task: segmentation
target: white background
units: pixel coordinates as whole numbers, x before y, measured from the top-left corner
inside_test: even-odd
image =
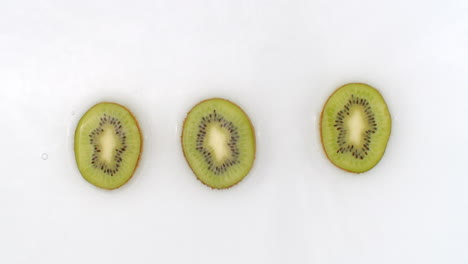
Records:
[[[403,0],[376,1],[368,0],[254,1],[250,0],[174,1],[51,1],[4,1],[0,1],[0,263],[373,263],[468,263],[468,7],[466,0],[413,1]],[[213,191],[197,181],[184,160],[179,142],[182,122],[187,111],[197,102],[210,97],[223,97],[238,103],[250,116],[257,132],[258,153],[254,169],[240,184],[229,190]],[[380,163],[368,173],[356,175],[336,169],[324,156],[319,137],[319,116],[326,99],[338,87],[349,82],[365,82],[379,89],[388,103],[393,119],[393,128],[386,154]],[[101,101],[114,101],[129,107],[139,120],[144,134],[144,150],[140,165],[133,179],[126,185],[115,191],[100,190],[86,182],[76,168],[73,151],[73,133],[79,118],[90,106]]]

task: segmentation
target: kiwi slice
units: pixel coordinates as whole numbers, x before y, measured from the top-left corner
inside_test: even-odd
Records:
[[[182,136],[181,138],[184,155],[189,165],[196,176],[202,183],[214,189],[221,189],[228,188],[238,183],[248,174],[252,167],[255,159],[256,145],[254,129],[246,113],[237,105],[227,100],[214,98],[199,103],[188,113],[183,126]]]
[[[366,84],[358,83],[350,83],[341,87],[334,92],[327,101],[323,109],[321,117],[321,138],[324,150],[329,160],[338,167],[347,171],[357,173],[365,172],[373,168],[381,159],[385,151],[391,130],[391,117],[385,101],[379,92],[374,88]]]
[[[142,139],[140,130],[137,121],[128,109],[118,104],[105,102],[97,104],[87,111],[78,123],[75,133],[75,142],[74,144],[75,156],[78,168],[84,178],[92,184],[98,187],[106,189],[114,189],[119,187],[126,183],[132,176],[138,164],[141,152],[142,144]]]

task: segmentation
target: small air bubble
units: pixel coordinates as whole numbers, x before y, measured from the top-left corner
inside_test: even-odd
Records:
[[[43,153],[41,156],[41,157],[43,160],[47,160],[48,158],[48,154],[47,153]]]

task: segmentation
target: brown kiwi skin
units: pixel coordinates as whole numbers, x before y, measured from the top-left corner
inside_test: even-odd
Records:
[[[127,184],[130,179],[132,179],[139,164],[143,150],[143,136],[141,131],[142,131],[138,122],[138,121],[132,112],[126,107],[122,105],[117,103],[104,101],[96,104],[91,107],[90,109],[97,105],[105,103],[106,104],[113,104],[121,107],[128,111],[132,117],[135,121],[138,131],[140,135],[140,146],[139,155],[134,169],[131,176],[121,185],[117,187],[113,188],[107,188],[96,186],[98,188],[108,190],[114,190],[119,188]],[[78,130],[78,126],[75,130],[75,135],[76,133],[77,128]],[[91,185],[95,186],[94,184]]]
[[[367,172],[367,171],[359,173],[360,172],[354,172],[340,167],[333,162],[328,155],[325,149],[324,142],[323,143],[322,124],[323,116],[325,107],[332,96],[339,90],[343,87],[347,85],[353,84],[357,84],[370,86],[375,89],[373,86],[365,83],[348,83],[341,86],[334,91],[328,98],[324,104],[322,110],[320,117],[320,123],[319,128],[320,132],[320,136],[322,148],[328,160],[336,167],[344,171],[356,174],[359,174]],[[379,163],[380,159],[375,165],[368,170],[368,171],[375,167],[378,163]],[[389,112],[390,121],[391,117]],[[383,154],[381,158],[382,158],[384,154]],[[391,130],[390,133],[391,135]]]
[[[203,100],[198,103],[190,109],[185,118],[182,127],[182,132],[180,137],[181,145],[184,156],[184,158],[189,166],[193,173],[200,182],[206,186],[214,190],[224,190],[229,189],[236,185],[247,177],[248,175],[255,165],[256,153],[256,135],[254,127],[251,121],[249,116],[246,113],[240,106],[229,100],[221,98],[215,97]],[[185,149],[184,151],[183,144],[183,134],[187,118],[194,108],[203,103],[212,100],[222,100],[230,103],[234,105],[240,109],[242,113],[246,116],[248,120],[253,132],[254,142],[254,152],[253,163],[252,167],[247,175],[243,178],[229,186],[222,188],[216,188],[208,185],[201,180],[190,165],[186,156]]]

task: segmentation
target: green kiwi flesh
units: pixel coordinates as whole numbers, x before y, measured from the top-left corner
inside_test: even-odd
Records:
[[[321,119],[321,138],[324,150],[329,160],[338,167],[350,172],[359,173],[365,172],[373,168],[381,159],[384,154],[391,131],[391,117],[386,102],[380,93],[374,88],[368,85],[360,83],[350,83],[341,87],[334,92],[327,101],[323,109]]]
[[[98,187],[106,189],[114,189],[119,187],[126,183],[132,176],[138,164],[141,152],[142,142],[141,133],[137,121],[129,111],[124,107],[115,103],[99,103],[87,111],[80,120],[75,131],[75,140],[74,145],[75,157],[78,168],[84,178],[92,184]]]
[[[189,165],[196,176],[202,183],[214,189],[221,189],[228,188],[238,183],[248,174],[252,167],[255,159],[256,146],[254,129],[248,117],[240,107],[229,101],[223,99],[215,98],[200,102],[188,113],[183,126],[182,136],[181,138],[184,155]]]

